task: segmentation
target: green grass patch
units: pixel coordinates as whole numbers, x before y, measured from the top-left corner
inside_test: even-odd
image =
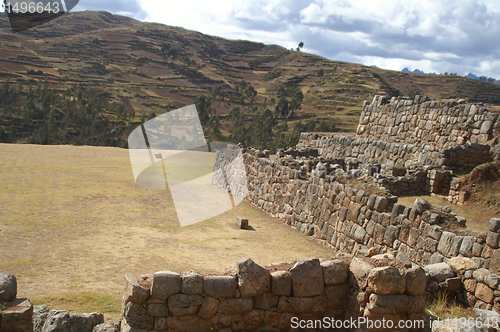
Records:
[[[98,312],[118,315],[121,309],[121,300],[119,295],[105,294],[98,293],[87,291],[69,294],[64,294],[56,296],[44,296],[31,298],[31,302],[35,305],[46,305],[52,309],[56,309],[65,310],[73,312]]]

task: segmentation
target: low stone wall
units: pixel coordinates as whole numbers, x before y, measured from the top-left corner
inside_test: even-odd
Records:
[[[424,306],[423,296],[427,280],[423,269],[415,266],[405,269],[388,266],[375,268],[369,263],[355,257],[349,265],[345,261],[337,259],[320,261],[314,257],[298,260],[290,269],[275,264],[272,272],[246,257],[227,269],[225,275],[201,275],[193,271],[188,271],[182,274],[170,271],[161,271],[139,279],[131,275],[126,275],[126,291],[123,304],[123,331],[214,331],[294,331],[300,320],[305,320],[304,324],[325,318],[332,324],[332,319],[342,321],[351,317],[364,317],[374,320],[383,318],[397,323],[403,319],[421,320]],[[409,329],[395,329],[402,331]]]

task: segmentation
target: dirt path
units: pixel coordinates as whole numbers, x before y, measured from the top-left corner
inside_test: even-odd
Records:
[[[127,150],[118,148],[20,145],[0,144],[0,272],[15,274],[18,280],[18,295],[30,298],[35,304],[45,303],[54,308],[85,312],[94,310],[108,312],[111,317],[119,317],[124,273],[140,275],[166,269],[180,272],[190,269],[210,273],[223,271],[224,267],[246,256],[263,265],[312,256],[323,258],[331,257],[335,253],[313,240],[295,231],[245,202],[230,211],[206,221],[183,228],[179,226],[172,202],[167,191],[141,189],[135,185],[130,167]],[[254,230],[238,230],[232,225],[236,215],[247,216]]]

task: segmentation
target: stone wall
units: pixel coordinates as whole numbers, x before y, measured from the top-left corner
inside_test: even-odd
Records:
[[[437,146],[431,145],[427,142],[419,141],[412,143],[390,142],[370,137],[356,136],[348,136],[333,134],[328,136],[311,133],[302,133],[299,141],[298,146],[302,148],[309,147],[317,148],[320,156],[328,158],[343,158],[349,161],[359,162],[365,164],[377,163],[385,165],[388,167],[409,167],[414,164],[427,165],[457,167],[472,167],[487,162],[492,161],[492,156],[490,152],[490,145],[467,142],[459,146],[444,148]]]
[[[181,274],[170,271],[161,271],[138,279],[130,274],[126,276],[126,291],[123,304],[123,331],[226,331],[292,331],[299,320],[331,319],[342,320],[350,318],[364,317],[375,320],[384,318],[398,323],[400,319],[421,320],[424,306],[423,296],[427,280],[423,269],[416,266],[401,268],[388,266],[376,268],[368,262],[355,258],[349,264],[339,259],[319,261],[316,257],[297,260],[290,269],[281,265],[271,265],[272,269],[264,268],[246,257],[228,268],[224,275],[201,275],[193,270]]]
[[[389,101],[384,96],[375,96],[371,104],[364,103],[357,132],[360,136],[376,138],[390,142],[399,142],[409,144],[417,144],[423,141],[429,145],[444,148],[450,148],[463,145],[469,142],[490,145],[495,144],[500,130],[500,122],[497,114],[489,112],[482,105],[472,104],[466,104],[465,99],[453,100],[430,101],[426,96],[416,96],[414,100],[403,98],[393,98]]]
[[[489,112],[482,105],[466,104],[465,99],[455,100],[429,101],[426,96],[417,96],[412,100],[403,97],[388,99],[383,96],[375,96],[372,103],[364,103],[357,131],[357,136],[334,135],[326,136],[306,133],[302,134],[298,146],[318,148],[320,156],[332,158],[346,158],[366,164],[371,163],[380,163],[388,166],[405,167],[415,164],[457,167],[472,167],[492,160],[494,156],[500,154],[498,146],[500,133],[500,120],[497,114]]]
[[[320,239],[323,243],[343,252],[365,255],[372,247],[379,253],[396,251],[407,253],[411,260],[420,265],[440,262],[458,255],[469,257],[480,267],[489,268],[498,275],[500,271],[499,227],[491,226],[486,237],[482,236],[477,237],[457,235],[444,229],[438,225],[444,212],[437,210],[424,201],[417,201],[414,207],[406,207],[397,203],[397,197],[368,194],[362,189],[356,189],[347,183],[343,184],[336,181],[334,176],[327,175],[322,177],[307,173],[300,169],[292,168],[266,158],[257,158],[249,153],[244,155],[247,171],[249,195],[248,199],[254,204],[275,217],[282,219],[285,223],[306,234]],[[494,218],[489,223],[494,226],[500,219]]]

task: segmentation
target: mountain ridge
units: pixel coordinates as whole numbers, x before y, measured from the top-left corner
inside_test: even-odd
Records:
[[[27,86],[35,86],[38,81],[46,82],[48,88],[60,91],[70,88],[82,89],[91,98],[98,98],[110,121],[119,121],[112,103],[123,104],[127,112],[134,115],[128,122],[139,123],[139,117],[151,114],[161,114],[168,110],[192,104],[199,95],[211,96],[210,113],[220,117],[223,134],[229,135],[231,128],[224,128],[226,119],[234,108],[240,108],[247,118],[259,108],[269,108],[272,112],[286,89],[296,87],[303,93],[300,107],[292,116],[278,117],[279,122],[293,122],[310,119],[325,120],[336,124],[337,130],[354,131],[363,101],[380,94],[390,96],[423,94],[436,99],[465,97],[471,101],[500,104],[500,86],[456,76],[444,75],[427,76],[387,70],[351,63],[336,61],[300,51],[292,51],[280,46],[241,40],[230,40],[178,27],[142,22],[126,17],[103,12],[86,11],[70,13],[38,27],[14,34],[9,31],[6,15],[0,16],[0,35],[3,41],[0,45],[0,76],[4,82],[9,77],[11,86],[21,83]],[[215,98],[211,97],[216,86]]]

